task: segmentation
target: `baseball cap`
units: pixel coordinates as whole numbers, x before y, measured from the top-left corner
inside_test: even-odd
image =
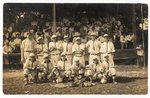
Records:
[[[37,40],[38,41],[44,38],[41,37],[38,37]]]
[[[65,56],[65,55],[64,51],[62,54],[61,52],[61,56]]]
[[[137,50],[142,49],[140,47],[136,47]]]
[[[43,58],[48,58],[49,56],[49,54],[44,54]]]
[[[108,34],[104,34],[103,37],[108,37]]]
[[[64,39],[69,37],[66,35],[65,34]]]
[[[94,33],[89,34],[92,36],[98,36]]]
[[[34,53],[30,53],[29,57],[35,57],[35,54]]]
[[[77,36],[76,41],[81,39],[82,38],[78,37]]]
[[[58,37],[56,35],[52,35],[51,39],[52,37],[52,39]]]

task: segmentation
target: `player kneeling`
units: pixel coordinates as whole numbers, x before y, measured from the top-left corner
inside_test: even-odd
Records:
[[[64,80],[72,79],[71,78],[71,71],[70,66],[72,65],[69,65],[68,61],[67,61],[65,53],[62,53],[61,56],[61,60],[59,60],[56,67],[57,67],[57,70],[56,70],[58,74],[57,73],[57,77],[56,81],[57,83],[64,82]]]
[[[29,56],[29,57],[25,62],[23,69],[24,74],[24,78],[25,84],[24,85],[30,84],[29,83],[29,75],[31,75],[31,81],[32,79],[34,83],[37,82],[38,78],[38,62],[36,60],[34,52],[33,54],[32,52]]]
[[[93,58],[93,62],[86,66],[85,77],[90,79],[90,82],[92,82],[97,79],[101,79],[100,80],[104,77],[105,77],[105,76],[102,71],[102,64],[101,63],[96,56],[94,57]]]
[[[108,55],[104,56],[104,61],[102,63],[102,72],[104,76],[103,77],[101,80],[101,83],[106,83],[108,80],[108,78],[112,78],[113,83],[116,84],[117,84],[116,79],[115,81],[116,77],[116,71],[114,67],[114,65],[110,64],[109,66],[108,61]]]
[[[73,78],[74,82],[76,82],[80,83],[82,80],[84,76],[85,70],[85,66],[83,65],[79,62],[79,58],[77,58],[79,57],[75,58],[73,63],[71,67],[71,74],[73,75],[71,75]]]
[[[50,75],[53,69],[53,67],[49,58],[49,55],[48,54],[44,54],[43,59],[43,60],[39,69],[39,74],[38,72],[39,80],[42,80],[47,81],[51,79],[51,76]]]

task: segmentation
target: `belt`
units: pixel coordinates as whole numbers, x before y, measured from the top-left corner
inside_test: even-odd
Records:
[[[73,55],[71,54],[64,54],[67,55]]]
[[[43,56],[43,54],[37,54],[37,56]]]
[[[99,55],[99,53],[90,53],[90,55]]]
[[[59,54],[49,54],[52,55],[61,55]]]
[[[31,51],[32,50],[27,50],[23,52],[35,52],[33,50]]]
[[[78,57],[83,57],[81,56],[75,56]]]

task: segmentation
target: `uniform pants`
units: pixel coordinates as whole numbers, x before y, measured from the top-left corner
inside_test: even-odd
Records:
[[[68,61],[68,66],[71,67],[73,59],[73,58],[72,54],[68,54],[70,55],[66,55],[67,63]]]

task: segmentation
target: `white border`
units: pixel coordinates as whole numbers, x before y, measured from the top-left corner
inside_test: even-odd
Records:
[[[0,63],[1,67],[0,68],[0,95],[1,95],[0,97],[9,97],[13,98],[20,97],[18,98],[23,97],[29,97],[29,96],[31,97],[30,95],[23,96],[19,95],[15,96],[11,95],[4,95],[3,92],[3,83],[2,85],[3,81],[3,73],[2,69],[3,63],[2,56],[3,56],[2,52],[3,54],[3,49],[2,45],[3,39],[2,32],[3,34],[3,4],[6,3],[141,3],[148,4],[148,7],[150,3],[150,0],[81,0],[83,1],[79,0],[42,0],[44,1],[38,0],[1,0],[0,3],[0,31],[1,31],[0,38],[0,56],[1,54],[0,59],[1,60]],[[114,95],[113,96],[107,95],[88,95],[80,96],[82,95],[77,96],[79,95],[74,96],[66,95],[62,97],[64,97],[68,98],[73,97],[98,97],[96,98],[101,97],[115,97],[113,98],[120,97],[138,97],[136,98],[143,97],[150,97],[149,94],[150,96],[149,92],[150,94],[150,89],[148,88],[148,94],[149,95],[126,95],[122,96]],[[33,95],[32,97],[36,97],[36,98],[39,97],[61,97],[63,96],[61,95],[53,95],[49,96],[45,95]],[[150,86],[149,79],[148,80],[148,87],[149,87]],[[149,7],[148,8],[148,16],[149,14]],[[150,75],[150,73],[148,73],[148,78]],[[149,46],[150,44],[148,44],[148,48],[150,48]],[[149,29],[150,31],[150,27],[149,25]],[[148,72],[149,70],[150,68],[148,68]],[[149,40],[148,43],[150,43]],[[148,63],[150,63],[149,60]],[[150,34],[148,34],[149,35],[150,37]]]

